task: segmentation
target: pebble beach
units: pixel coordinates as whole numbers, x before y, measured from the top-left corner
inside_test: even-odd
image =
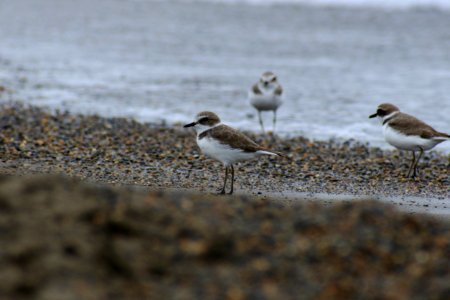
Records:
[[[222,182],[223,171],[221,165],[203,156],[195,144],[195,134],[179,125],[169,127],[136,122],[131,119],[78,115],[11,103],[0,108],[1,175],[0,182],[0,223],[3,247],[0,262],[0,297],[15,299],[299,299],[334,299],[373,298],[396,299],[447,299],[450,279],[448,252],[450,248],[450,224],[448,219],[425,214],[428,198],[434,198],[443,207],[448,207],[450,157],[434,152],[427,153],[420,165],[420,178],[413,180],[404,177],[410,157],[396,151],[387,151],[351,142],[318,142],[299,137],[290,139],[246,133],[260,144],[285,154],[282,159],[268,158],[241,164],[237,167],[236,196],[219,196],[214,193]],[[394,205],[372,200],[378,196],[415,197],[417,203],[408,203],[421,207],[415,213],[401,212]],[[339,195],[361,195],[365,200],[333,201]],[[329,194],[328,201],[313,200],[316,193]]]
[[[221,164],[202,155],[196,144],[194,131],[182,128],[182,124],[168,127],[159,125],[141,123],[125,118],[104,118],[96,116],[77,115],[61,112],[52,113],[37,107],[17,104],[3,105],[0,112],[2,173],[12,174],[57,173],[91,181],[119,185],[134,185],[152,188],[181,189],[210,193],[219,188],[223,181],[223,168]],[[255,194],[282,193],[342,194],[366,196],[403,196],[439,198],[445,203],[450,196],[450,156],[432,151],[426,153],[419,165],[419,177],[415,179],[405,178],[411,158],[411,153],[406,152],[383,150],[355,142],[313,141],[301,137],[285,138],[269,135],[258,135],[248,132],[246,134],[258,143],[270,149],[283,153],[283,158],[265,158],[237,164],[235,185],[237,193]]]
[[[379,123],[367,118],[381,102],[391,102],[442,131],[448,132],[450,63],[449,52],[450,9],[446,0],[361,1],[357,0],[288,0],[98,1],[19,0],[0,2],[0,291],[0,299],[66,300],[139,299],[225,299],[229,300],[330,299],[450,299],[450,143],[444,142],[421,158],[417,179],[406,178],[412,154],[392,149],[384,140]],[[225,173],[222,165],[200,153],[193,129],[182,128],[200,111],[213,110],[227,124],[242,131],[259,144],[283,156],[263,157],[235,165],[234,195],[217,195]],[[285,91],[275,133],[259,134],[256,111],[248,104],[247,92],[263,71],[275,71]]]

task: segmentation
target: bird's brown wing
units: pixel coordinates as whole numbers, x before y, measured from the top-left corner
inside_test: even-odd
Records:
[[[255,152],[259,150],[264,150],[264,148],[260,146],[243,134],[236,130],[228,126],[224,125],[220,125],[208,130],[208,135],[219,140],[222,144],[226,144],[233,148],[241,149],[246,152]]]
[[[275,90],[274,89],[274,94],[278,96],[281,96],[283,91],[281,84],[280,86],[279,84]]]
[[[261,95],[262,93],[258,85],[259,84],[255,84],[252,86],[252,90],[254,94]]]
[[[446,138],[450,138],[450,134],[439,132],[438,133],[440,137],[442,137]]]
[[[427,124],[420,120],[410,115],[401,113],[402,114],[395,117],[387,124],[392,127],[392,128],[402,132],[407,135],[418,135],[423,138],[431,138],[440,136],[442,135],[433,128]]]

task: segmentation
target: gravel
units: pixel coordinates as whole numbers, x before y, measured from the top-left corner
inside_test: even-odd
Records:
[[[12,103],[0,108],[0,173],[9,174],[58,173],[91,181],[121,185],[139,185],[152,188],[186,189],[205,192],[214,192],[222,185],[224,171],[221,164],[202,155],[196,144],[194,131],[183,129],[181,124],[170,127],[139,123],[130,119],[116,118],[102,118],[98,116],[72,115],[65,112],[50,113],[39,108]],[[384,150],[363,145],[353,141],[340,142],[334,141],[313,141],[300,137],[284,138],[246,133],[262,145],[285,154],[285,158],[264,157],[260,159],[238,164],[236,171],[235,191],[239,193],[256,194],[279,193],[320,193],[357,195],[437,197],[446,200],[450,197],[450,157],[433,151],[425,154],[419,165],[419,177],[414,180],[405,177],[410,161],[410,153]]]
[[[449,158],[435,152],[427,153],[420,166],[420,178],[413,180],[405,178],[409,157],[397,151],[386,151],[353,142],[315,142],[299,137],[284,139],[274,136],[249,135],[261,144],[286,155],[283,159],[266,158],[238,165],[236,186],[238,193],[234,196],[219,196],[212,193],[222,182],[222,169],[220,164],[204,157],[196,146],[194,133],[179,126],[167,127],[139,123],[128,119],[73,115],[63,112],[50,113],[42,109],[14,103],[2,106],[0,113],[0,244],[0,298],[5,299],[407,299],[448,299],[450,292],[450,222],[427,215],[414,215],[396,210],[393,206],[374,201],[309,201],[297,196],[304,193],[439,197],[443,203],[449,200]],[[276,198],[286,190],[293,195],[288,201]]]

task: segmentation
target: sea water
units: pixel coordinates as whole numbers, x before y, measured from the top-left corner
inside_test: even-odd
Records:
[[[386,148],[379,121],[367,118],[381,102],[393,102],[405,112],[415,115],[441,131],[450,133],[450,1],[436,0],[363,1],[359,0],[258,0],[161,1],[129,0],[66,1],[52,0],[0,1],[0,85],[6,86],[13,94],[0,93],[0,101],[14,100],[79,113],[131,117],[144,122],[187,123],[191,121],[196,113],[203,110],[213,110],[228,124],[245,130],[260,131],[255,111],[248,103],[247,92],[263,71],[271,70],[276,73],[284,89],[284,103],[278,111],[277,133],[286,136],[302,135],[317,140],[354,140]],[[450,154],[450,142],[439,145],[436,149]],[[264,113],[266,128],[271,129],[272,113]]]

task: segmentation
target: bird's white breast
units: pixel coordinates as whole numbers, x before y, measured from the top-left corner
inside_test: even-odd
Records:
[[[248,152],[244,152],[243,150],[231,148],[230,146],[225,144],[221,144],[220,142],[213,138],[209,137],[205,137],[201,139],[197,138],[197,143],[200,148],[204,154],[223,163],[225,165],[229,165],[239,161],[251,159],[257,155],[256,153]]]
[[[383,133],[385,138],[388,143],[397,148],[402,150],[406,150],[417,151],[421,149],[428,150],[439,144],[443,140],[431,139],[426,139],[416,135],[405,135],[389,126],[386,123],[383,127]]]
[[[263,90],[262,93],[264,94],[256,94],[251,91],[249,94],[250,104],[254,106],[256,109],[264,111],[265,110],[276,110],[282,103],[282,98],[280,95],[276,95],[274,94],[274,90],[268,90],[270,91]]]

